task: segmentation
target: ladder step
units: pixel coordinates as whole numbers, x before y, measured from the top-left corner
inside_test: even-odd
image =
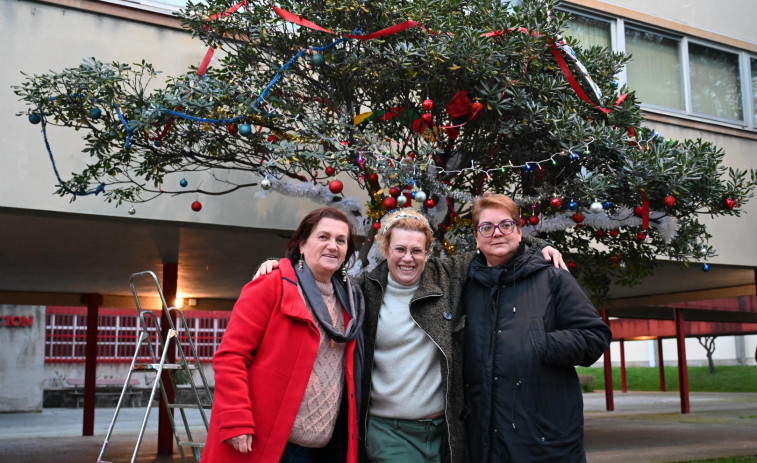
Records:
[[[182,365],[178,364],[164,364],[163,367],[164,370],[198,370],[197,366],[193,364]],[[134,370],[145,371],[157,371],[160,367],[160,363],[151,363],[145,364],[141,363],[137,364],[135,363],[133,367]]]
[[[205,409],[209,409],[213,408],[209,405],[202,404],[201,406],[197,404],[178,404],[174,403],[172,404],[167,404],[165,405],[169,408],[178,409],[182,408],[189,409],[197,409],[201,408]]]
[[[204,443],[192,442],[188,442],[180,441],[179,440],[178,445],[189,447],[200,448],[204,448],[205,444]]]

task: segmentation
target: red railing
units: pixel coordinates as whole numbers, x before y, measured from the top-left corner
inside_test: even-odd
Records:
[[[86,343],[87,309],[83,307],[50,307],[46,308],[45,363],[83,363],[85,359]],[[140,329],[140,321],[136,310],[100,308],[98,320],[98,362],[130,362],[133,356]],[[219,345],[231,314],[229,311],[184,311],[183,313],[200,359],[209,362]],[[177,324],[180,340],[185,350],[185,356],[192,356],[185,334],[178,319]],[[149,361],[150,355],[145,343],[140,350],[139,361]],[[158,353],[156,336],[153,336],[152,342]],[[149,324],[153,317],[147,317]]]

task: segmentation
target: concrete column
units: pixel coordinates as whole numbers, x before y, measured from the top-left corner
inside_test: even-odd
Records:
[[[45,378],[44,361],[45,333],[45,306],[0,305],[0,376],[0,412],[41,412],[43,407],[43,394]]]

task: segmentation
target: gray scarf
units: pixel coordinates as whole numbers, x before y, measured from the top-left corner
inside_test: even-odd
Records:
[[[312,309],[315,318],[330,338],[336,342],[343,343],[355,339],[363,323],[364,311],[364,305],[355,299],[355,291],[351,289],[352,281],[344,282],[336,275],[332,276],[331,281],[340,302],[350,316],[350,320],[344,334],[338,331],[335,327],[327,306],[320,292],[317,287],[312,272],[304,261],[302,271],[296,271],[298,282],[307,302]]]

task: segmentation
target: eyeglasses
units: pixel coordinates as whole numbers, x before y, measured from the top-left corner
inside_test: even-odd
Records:
[[[491,237],[494,233],[494,229],[499,229],[503,235],[507,235],[513,233],[519,225],[515,221],[506,219],[497,224],[493,224],[488,222],[481,223],[477,228],[477,230],[482,237]]]
[[[393,255],[398,258],[402,258],[409,252],[413,259],[420,259],[426,255],[426,251],[420,248],[408,249],[403,246],[397,246],[390,249]]]

